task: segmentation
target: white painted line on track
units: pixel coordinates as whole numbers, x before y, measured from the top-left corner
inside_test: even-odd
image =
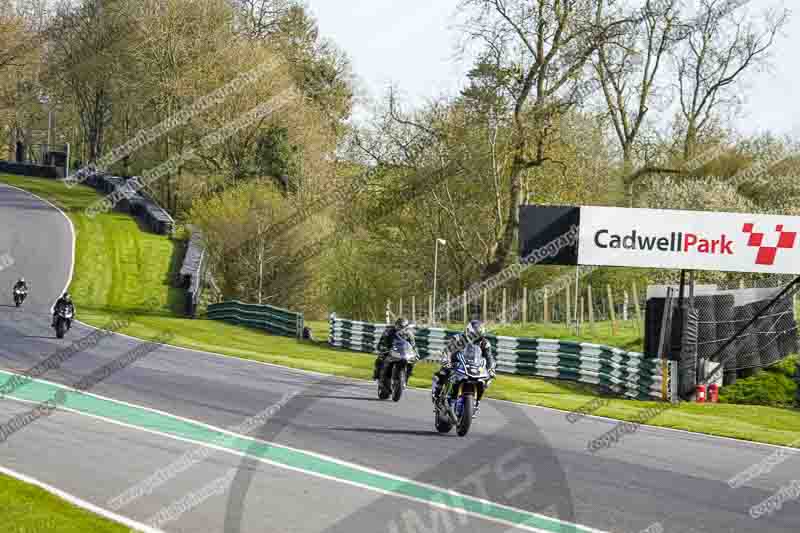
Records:
[[[247,457],[275,467],[300,473],[378,493],[386,496],[395,497],[469,516],[502,525],[535,533],[552,533],[545,529],[541,529],[474,512],[442,502],[415,497],[397,492],[389,491],[358,482],[292,466],[203,441],[179,436],[153,429],[130,424],[102,416],[59,405],[58,410],[69,412],[122,427],[217,450],[242,457]],[[154,413],[199,426],[240,439],[276,448],[281,448],[316,458],[363,472],[447,494],[452,497],[459,497],[483,504],[536,516],[588,533],[608,533],[601,530],[533,512],[527,511],[449,489],[392,474],[323,454],[240,434],[195,420],[155,409],[84,391],[80,394]],[[18,398],[9,394],[8,399],[28,404],[39,404],[42,402]],[[69,386],[36,378],[35,380],[60,388],[72,390]]]
[[[0,473],[17,479],[21,481],[38,487],[66,501],[71,504],[118,523],[143,533],[164,533],[163,531],[146,525],[113,512],[100,507],[38,480],[27,475],[23,474],[2,466],[0,466]]]

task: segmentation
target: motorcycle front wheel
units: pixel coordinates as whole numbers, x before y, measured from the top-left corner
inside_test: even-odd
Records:
[[[62,339],[63,339],[65,331],[64,326],[64,321],[60,319],[59,319],[56,325],[56,334],[57,338]]]
[[[474,414],[474,401],[472,392],[465,392],[461,397],[463,402],[461,415],[458,420],[457,433],[460,437],[466,436],[471,426],[472,419]]]
[[[406,382],[406,369],[404,365],[398,364],[393,368],[392,377],[392,401],[397,402],[401,399],[405,382]]]

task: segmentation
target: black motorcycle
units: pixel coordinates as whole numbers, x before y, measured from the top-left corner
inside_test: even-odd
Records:
[[[71,324],[74,314],[74,308],[71,306],[63,306],[56,312],[55,329],[57,338],[62,339],[66,331],[67,331],[71,328]]]
[[[27,289],[21,288],[15,288],[13,292],[13,296],[16,307],[20,307],[23,302],[27,296]]]
[[[392,397],[392,401],[400,401],[403,391],[407,386],[408,379],[413,369],[414,364],[420,359],[416,351],[408,340],[398,336],[395,340],[389,353],[384,359],[379,376],[378,383],[378,397],[382,400]]]

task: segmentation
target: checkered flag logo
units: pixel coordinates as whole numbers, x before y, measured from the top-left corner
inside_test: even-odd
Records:
[[[765,233],[754,231],[754,223],[745,223],[742,232],[749,234],[747,246],[758,248],[755,263],[759,265],[773,265],[779,248],[790,249],[795,247],[797,232],[792,232],[784,231],[784,226],[781,224],[774,226],[778,236],[777,245],[768,245],[764,244]]]

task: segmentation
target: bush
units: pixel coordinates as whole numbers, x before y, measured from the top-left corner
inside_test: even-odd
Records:
[[[798,385],[793,379],[798,362],[796,355],[784,359],[778,363],[753,376],[739,380],[734,384],[723,387],[720,392],[720,402],[741,404],[762,405],[777,407],[789,407],[794,405],[797,393]]]
[[[767,369],[768,372],[775,372],[790,377],[794,377],[796,373],[798,364],[798,355],[794,355],[785,358]]]

